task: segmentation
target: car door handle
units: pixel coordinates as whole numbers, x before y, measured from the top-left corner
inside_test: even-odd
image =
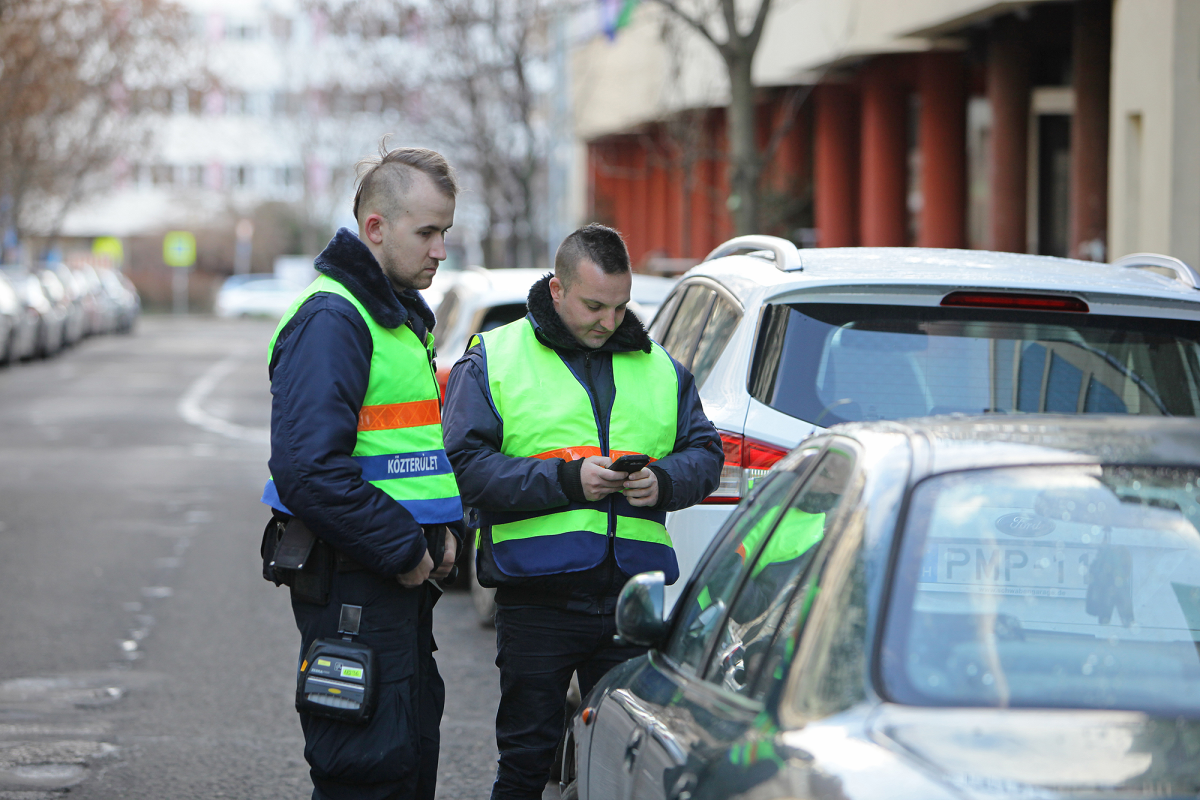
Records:
[[[639,752],[644,738],[644,730],[638,727],[631,736],[624,753],[624,764],[626,771],[632,773]]]

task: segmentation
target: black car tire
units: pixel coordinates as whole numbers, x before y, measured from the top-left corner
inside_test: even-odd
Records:
[[[5,346],[2,353],[0,353],[0,366],[7,366],[15,361],[15,350],[17,342],[17,336],[16,325],[11,326],[5,341]]]

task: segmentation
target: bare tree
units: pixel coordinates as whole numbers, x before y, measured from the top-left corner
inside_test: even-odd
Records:
[[[444,0],[430,19],[430,28],[444,39],[443,51],[457,54],[436,75],[435,84],[445,89],[436,93],[438,113],[429,116],[431,129],[452,146],[463,169],[477,177],[486,207],[485,260],[489,266],[533,266],[543,254],[542,222],[549,140],[543,101],[550,87],[545,81],[550,59],[548,30],[554,7],[552,0]]]
[[[180,8],[164,0],[109,0],[100,3],[83,0],[26,0],[0,3],[0,228],[4,233],[4,250],[9,251],[26,233],[55,234],[70,207],[99,185],[96,178],[107,176],[114,160],[145,142],[148,131],[139,122],[130,100],[134,92],[164,91],[176,50],[186,33],[186,18]]]
[[[420,71],[411,69],[415,52],[421,61],[423,26],[416,4],[401,0],[309,0],[303,6],[318,18],[327,35],[319,54],[295,49],[280,51],[281,60],[288,65],[290,89],[301,99],[290,128],[304,168],[303,193],[294,209],[301,221],[301,245],[305,252],[317,252],[326,239],[355,178],[354,165],[360,158],[371,153],[385,133],[409,140],[423,115],[415,87],[421,84]]]
[[[483,215],[482,245],[487,266],[532,266],[544,259],[545,186],[550,137],[545,100],[551,87],[549,26],[555,11],[572,0],[442,0],[432,3],[409,0],[312,0],[309,6],[323,9],[338,30],[353,35],[369,31],[378,38],[404,45],[402,58],[393,48],[377,48],[369,55],[355,53],[361,67],[399,94],[399,121],[405,139],[437,141],[463,175],[465,188],[481,200]]]
[[[759,221],[759,183],[766,158],[758,149],[754,83],[752,77],[752,65],[773,0],[757,0],[757,7],[739,9],[737,0],[655,0],[676,18],[698,33],[717,50],[725,66],[729,80],[730,100],[726,118],[728,146],[729,181],[731,193],[729,205],[739,235],[756,232]],[[773,148],[778,146],[777,136],[772,136]]]

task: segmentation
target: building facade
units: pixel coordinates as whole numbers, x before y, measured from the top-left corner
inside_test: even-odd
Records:
[[[965,0],[798,0],[772,9],[754,66],[764,171],[759,228],[806,245],[967,247],[1106,260],[1135,251],[1163,252],[1200,264],[1200,0],[1047,0],[1038,3]],[[591,216],[626,231],[635,261],[699,258],[732,233],[726,188],[722,108],[728,101],[728,84],[712,47],[677,24],[654,2],[640,4],[634,23],[611,42],[596,38],[576,48],[573,61],[576,134],[587,146],[587,168],[579,184]]]

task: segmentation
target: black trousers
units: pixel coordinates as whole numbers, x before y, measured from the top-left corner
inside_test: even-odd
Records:
[[[363,606],[359,635],[353,639],[374,649],[378,671],[378,702],[369,724],[355,725],[302,713],[300,717],[305,740],[305,753],[314,787],[313,800],[434,800],[440,742],[439,729],[444,703],[444,685],[433,658],[432,609],[441,591],[427,584],[415,589],[404,589],[393,579],[362,570],[333,574],[330,601],[325,607],[293,600],[293,612],[302,637],[301,658],[316,638],[338,638],[337,628],[342,604]]]
[[[496,613],[497,651],[496,665],[500,668],[502,694],[496,721],[499,762],[491,800],[539,800],[549,779],[554,754],[565,727],[565,700],[573,672],[578,672],[581,694],[584,698],[600,678],[614,666],[644,653],[646,648],[614,645],[615,624],[613,615],[591,615],[540,606],[499,606]]]

